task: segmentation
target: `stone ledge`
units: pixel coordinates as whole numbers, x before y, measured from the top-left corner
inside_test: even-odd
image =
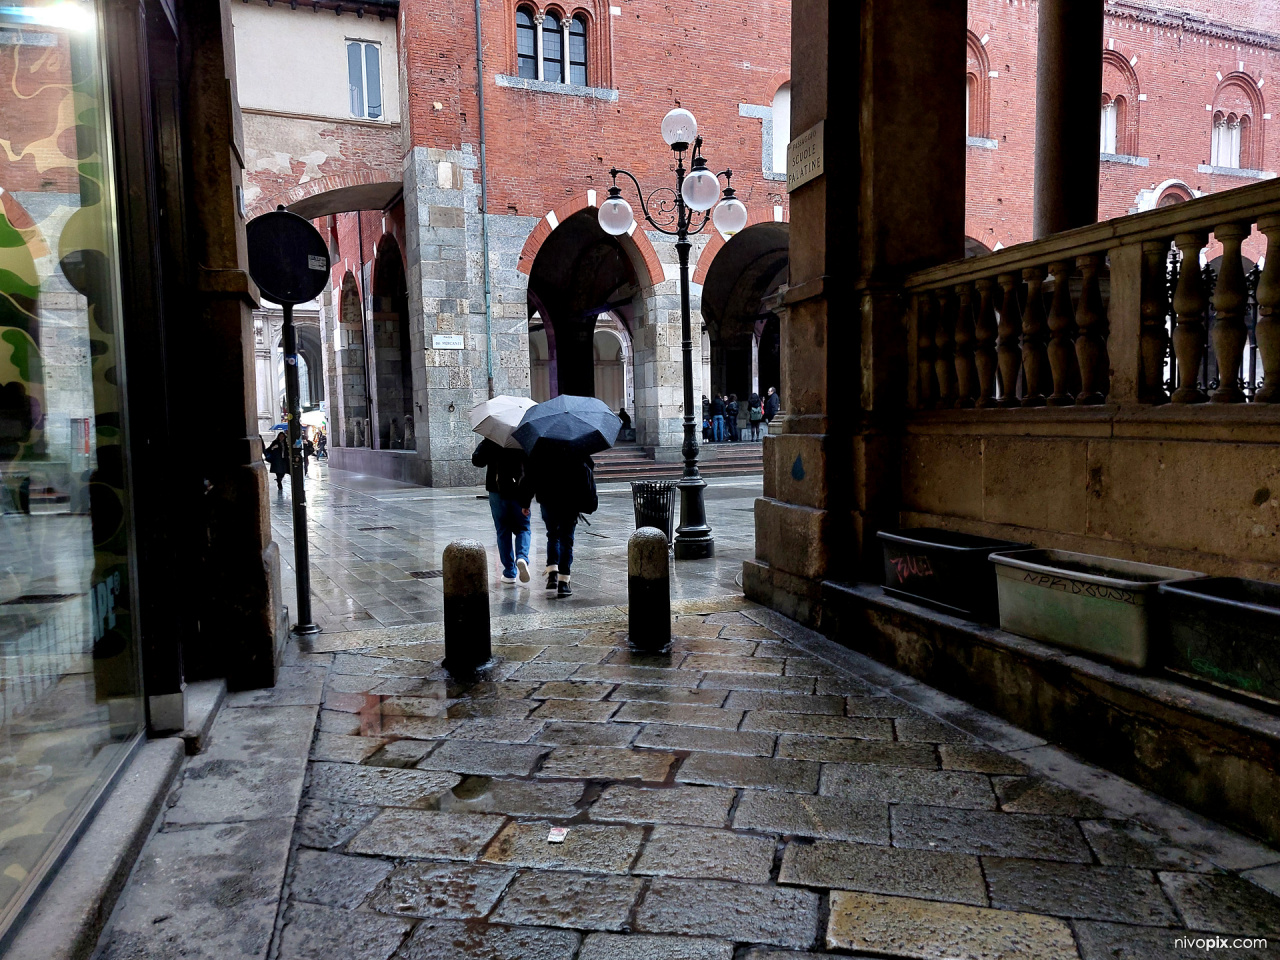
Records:
[[[495,85],[502,87],[588,98],[611,102],[618,101],[618,89],[603,88],[508,76],[499,74],[495,76]]]
[[[101,803],[99,809],[63,865],[53,874],[51,884],[34,904],[27,919],[7,944],[0,945],[7,960],[81,960],[90,956],[156,820],[184,756],[184,742],[178,737],[157,739],[141,745]]]
[[[1273,844],[1280,842],[1280,809],[1266,799],[1280,793],[1280,717],[1155,675],[1129,673],[1043,644],[886,597],[879,585],[822,583],[819,628],[836,641],[1063,746],[1090,761],[1174,801]]]
[[[1206,164],[1199,164],[1196,172],[1261,180],[1276,178],[1276,173],[1255,169],[1217,166]]]
[[[968,136],[966,138],[966,146],[976,148],[994,150],[998,149],[999,143],[995,138]]]
[[[1100,162],[1107,163],[1113,163],[1145,167],[1149,166],[1149,158],[1132,155],[1113,154],[1104,152],[1100,154]]]

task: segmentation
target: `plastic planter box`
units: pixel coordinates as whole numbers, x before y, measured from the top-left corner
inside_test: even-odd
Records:
[[[995,572],[989,557],[993,551],[1023,548],[1025,544],[971,535],[936,528],[916,528],[878,534],[883,550],[886,592],[960,617],[995,622],[997,613]]]
[[[1207,578],[1188,582],[1161,584],[1160,593],[1168,630],[1165,665],[1170,670],[1280,705],[1280,585],[1237,578]]]
[[[1141,669],[1147,667],[1152,629],[1152,615],[1160,583],[1198,578],[1202,575],[1184,570],[1055,550],[1024,550],[992,554],[998,582],[1000,628],[1010,632],[1094,655],[1120,664]]]

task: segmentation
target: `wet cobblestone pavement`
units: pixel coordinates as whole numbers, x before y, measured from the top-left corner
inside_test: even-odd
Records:
[[[546,600],[539,591],[494,585],[493,664],[475,682],[455,682],[440,667],[444,640],[437,607],[423,606],[407,623],[340,620],[290,652],[277,689],[233,695],[218,717],[206,753],[191,758],[124,894],[98,960],[148,957],[295,960],[806,960],[829,955],[927,960],[1155,960],[1212,955],[1263,959],[1280,951],[1280,854],[1076,760],[1041,740],[871,661],[742,598],[732,580],[750,543],[750,511],[721,526],[723,555],[714,562],[680,565],[671,653],[635,654],[626,639],[622,545],[630,526],[629,502],[616,497],[599,520],[605,540],[584,552],[598,579],[570,602]],[[360,591],[402,589],[360,543],[370,525],[396,528],[394,571],[436,560],[450,535],[487,536],[485,506],[474,499],[432,502],[432,531],[400,511],[428,509],[381,503],[356,480],[340,479],[315,506],[334,589],[369,611]],[[721,509],[750,504],[750,484],[720,491]],[[1270,946],[1231,947],[1242,937],[1267,937]],[[360,519],[334,520],[347,498]]]

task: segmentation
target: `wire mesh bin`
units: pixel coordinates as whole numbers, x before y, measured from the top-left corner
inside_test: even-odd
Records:
[[[675,481],[632,481],[632,487],[636,528],[653,527],[663,531],[670,545],[673,537],[674,513],[673,505],[675,489],[677,485]]]

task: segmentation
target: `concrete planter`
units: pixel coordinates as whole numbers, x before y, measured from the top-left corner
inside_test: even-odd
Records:
[[[996,577],[989,555],[994,551],[1024,548],[1024,544],[932,528],[916,528],[893,532],[879,531],[884,560],[885,589],[887,593],[966,619],[995,622],[997,614]]]
[[[1168,625],[1164,664],[1171,671],[1270,702],[1273,706],[1280,705],[1280,585],[1238,578],[1207,578],[1189,582],[1161,584],[1159,591]]]
[[[991,554],[997,575],[1000,627],[1006,631],[1083,652],[1130,667],[1145,668],[1148,664],[1153,612],[1160,583],[1196,578],[1202,575],[1178,569],[1055,550],[1025,550]]]

